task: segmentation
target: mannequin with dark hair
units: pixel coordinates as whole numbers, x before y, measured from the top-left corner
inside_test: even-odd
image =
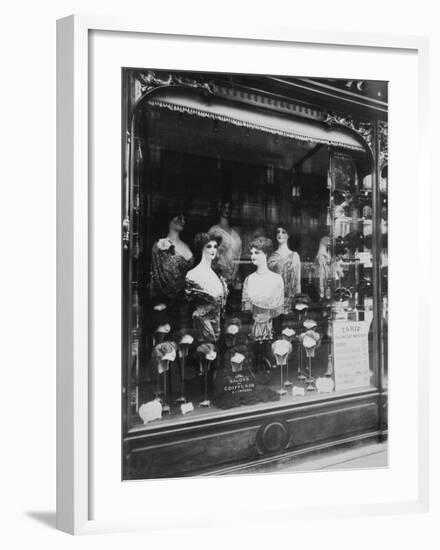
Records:
[[[163,298],[174,299],[182,296],[184,288],[186,272],[193,266],[194,262],[193,255],[188,245],[181,239],[180,235],[185,226],[185,216],[180,213],[169,218],[167,236],[160,239],[153,245],[152,252],[151,282],[152,296],[155,298]]]
[[[200,264],[203,256],[203,252],[206,245],[211,241],[215,242],[216,244],[217,251],[211,262],[211,267],[214,267],[214,265],[217,265],[218,255],[218,250],[221,244],[222,239],[218,236],[213,233],[199,233],[195,235],[194,240],[193,246],[195,257],[195,263]]]
[[[232,209],[232,203],[228,200],[223,200],[219,206],[219,212],[220,218],[218,223],[210,228],[209,233],[213,234],[221,239],[221,243],[218,252],[217,265],[219,270],[222,274],[229,285],[236,280],[239,263],[242,251],[242,241],[240,236],[237,231],[230,226],[230,220]]]
[[[213,270],[213,263],[217,256],[220,240],[216,235],[205,233],[200,233],[195,236],[194,243],[194,248],[199,259],[199,263],[186,274],[185,287],[185,292],[187,299],[195,304],[195,309],[192,315],[194,325],[197,330],[199,341],[204,342],[215,343],[219,338],[220,334],[221,320],[224,310],[227,294],[227,287],[224,279]]]

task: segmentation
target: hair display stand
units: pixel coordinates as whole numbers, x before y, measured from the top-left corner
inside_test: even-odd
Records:
[[[285,395],[287,394],[287,390],[285,388],[283,378],[284,365],[281,365],[280,368],[280,387],[277,391],[277,392],[280,396]]]
[[[316,391],[315,379],[312,375],[312,364],[311,360],[312,356],[308,353],[307,352],[308,368],[308,374],[305,381],[306,385],[305,389],[307,390],[305,391]]]
[[[307,377],[306,376],[303,371],[303,354],[301,345],[299,343],[298,348],[298,362],[297,379],[300,381],[305,381]]]
[[[196,351],[199,359],[199,376],[203,377],[202,384],[203,400],[199,404],[200,407],[210,407],[211,403],[208,397],[208,378],[212,363],[217,359],[217,353],[213,344],[211,343],[200,344]]]
[[[297,379],[300,381],[305,381],[307,377],[304,373],[303,368],[303,353],[300,344],[298,347],[298,362]],[[301,327],[304,321],[307,317],[308,310],[309,306],[307,304],[299,303],[294,306],[298,313],[298,321]]]
[[[288,327],[282,331],[282,339],[284,339],[288,341],[289,342],[291,346],[291,351],[293,348],[293,342],[295,338],[295,331]],[[287,359],[286,370],[286,378],[284,382],[284,386],[289,387],[293,386],[293,384],[289,379],[289,364],[291,353],[289,353],[289,355]]]
[[[290,355],[288,359],[287,358],[286,369],[286,377],[283,385],[288,388],[293,386],[293,384],[289,379],[289,361]]]
[[[170,361],[166,360],[165,360],[161,363],[163,363],[164,372],[163,373],[163,388],[162,409],[162,413],[170,413],[170,407],[167,401],[167,380],[168,374],[170,369],[169,368]]]
[[[176,399],[176,403],[186,403],[185,390],[185,365],[189,350],[189,345],[180,343],[179,345],[179,349],[178,353],[179,355],[181,386],[181,395]]]
[[[260,372],[263,370],[266,342],[264,341],[259,341],[257,342],[256,351],[257,349],[256,358],[256,372]]]
[[[232,348],[236,343],[236,338],[240,328],[239,322],[238,318],[236,322],[232,322],[226,329],[225,341],[226,345],[228,348]]]
[[[160,342],[154,347],[153,354],[157,361],[158,385],[158,390],[156,393],[156,398],[159,398],[163,404],[161,409],[165,413],[170,413],[170,407],[168,403],[167,394],[168,390],[167,386],[171,376],[170,366],[176,359],[176,344],[173,342]],[[162,388],[161,385],[161,374],[163,377]],[[171,383],[169,387],[171,394]]]
[[[315,353],[316,349],[319,345],[321,338],[319,334],[312,329],[308,329],[302,336],[302,344],[305,350],[306,355],[307,359],[307,376],[305,380],[306,388],[305,386],[306,391],[316,391],[315,379],[312,375],[312,357],[315,357]]]
[[[155,347],[160,344],[164,341],[165,334],[164,332],[160,332],[156,330],[156,331],[153,336],[153,347]],[[159,398],[161,399],[163,395],[163,388],[161,387],[160,374],[158,370],[157,372],[155,397]]]
[[[276,364],[280,369],[280,388],[276,391],[280,395],[284,395],[288,392],[285,388],[284,367],[288,368],[288,361],[290,354],[292,350],[292,345],[288,340],[283,338],[284,339],[276,340],[272,345],[272,352],[275,356]]]
[[[201,358],[200,361],[200,366],[202,374],[204,378],[204,399],[199,404],[200,407],[210,407],[211,403],[208,397],[208,376],[210,368],[212,361],[205,358]]]

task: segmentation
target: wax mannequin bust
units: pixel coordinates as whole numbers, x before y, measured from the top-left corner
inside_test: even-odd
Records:
[[[198,332],[198,341],[215,343],[220,335],[221,318],[223,313],[227,295],[227,287],[224,278],[213,269],[213,263],[217,256],[220,240],[216,235],[205,233],[198,233],[194,241],[194,248],[198,262],[195,268],[188,271],[185,281],[185,292],[187,299],[195,303],[196,307],[192,315],[195,327]]]
[[[219,206],[219,222],[209,229],[209,233],[213,234],[221,239],[221,243],[219,247],[217,262],[218,269],[225,279],[228,284],[236,282],[237,273],[242,250],[242,241],[240,236],[237,231],[230,226],[230,220],[232,209],[232,204],[228,201],[223,201]]]
[[[316,257],[316,262],[318,271],[319,287],[319,295],[321,299],[330,298],[331,263],[331,255],[329,251],[330,239],[327,235],[320,239],[319,248]]]
[[[251,334],[252,338],[256,341],[266,341],[272,339],[273,335],[272,326],[272,320],[284,312],[284,284],[283,279],[280,274],[276,273],[268,269],[267,260],[273,250],[272,240],[263,237],[259,237],[250,244],[251,260],[256,267],[256,271],[247,277],[244,282],[242,298],[242,309],[252,312],[254,323]]]
[[[194,259],[191,250],[187,244],[182,240],[180,235],[185,226],[185,219],[184,214],[173,215],[169,220],[167,230],[166,237],[160,239],[153,245],[152,254],[152,293],[154,297],[166,297],[172,299],[182,295],[185,283],[185,278],[187,271],[194,265]]]
[[[346,215],[346,212],[350,206],[351,202],[351,198],[349,194],[345,193],[340,193],[336,194],[335,193],[334,202],[335,200],[333,212],[334,216],[334,237],[345,237],[350,231],[350,226],[351,218]]]
[[[282,276],[284,284],[284,313],[289,313],[292,309],[294,295],[301,293],[301,264],[299,254],[291,250],[288,243],[289,239],[289,235],[285,228],[281,226],[276,229],[276,237],[278,244],[277,250],[271,254],[268,260],[268,264],[269,269]]]

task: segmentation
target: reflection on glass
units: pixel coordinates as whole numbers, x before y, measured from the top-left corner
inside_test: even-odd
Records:
[[[130,271],[133,318],[131,325],[132,370],[130,379],[129,420],[131,424],[161,422],[187,415],[220,414],[223,410],[281,401],[293,401],[368,387],[376,382],[372,356],[373,304],[373,204],[368,161],[364,154],[309,145],[307,150],[315,152],[301,165],[305,145],[292,139],[279,142],[277,156],[251,151],[258,132],[243,128],[222,122],[215,134],[224,136],[224,142],[213,136],[211,121],[187,115],[183,125],[180,114],[147,106],[136,124],[138,138],[132,188]],[[386,325],[386,197],[384,192],[381,216],[382,246],[381,264],[383,317]],[[295,171],[283,161],[282,144],[285,155],[294,155]],[[223,143],[241,143],[230,150]]]

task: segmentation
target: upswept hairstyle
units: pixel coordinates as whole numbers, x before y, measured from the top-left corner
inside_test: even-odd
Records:
[[[213,233],[207,233],[199,233],[195,235],[194,240],[194,253],[197,262],[201,259],[203,249],[207,243],[211,241],[215,241],[219,247],[222,240],[220,236]]]
[[[277,234],[278,230],[279,229],[283,229],[286,233],[289,241],[291,238],[291,232],[287,224],[278,224],[275,229],[275,235]]]
[[[152,228],[153,238],[158,239],[166,237],[168,233],[171,220],[178,216],[182,215],[185,217],[187,217],[183,208],[180,208],[176,206],[164,205],[159,205],[158,211],[159,211],[161,215],[155,216],[154,224]]]
[[[273,244],[271,239],[264,237],[256,237],[251,243],[249,248],[251,249],[254,248],[261,251],[267,256],[269,256],[273,251]]]

